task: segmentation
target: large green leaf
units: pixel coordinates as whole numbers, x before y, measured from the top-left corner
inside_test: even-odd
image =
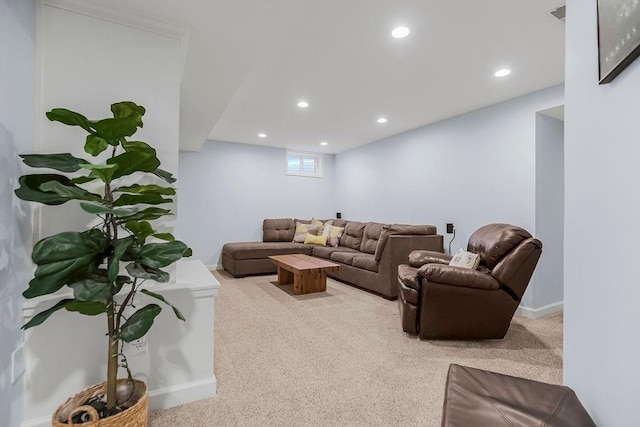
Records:
[[[175,237],[170,233],[156,233],[152,235],[152,236],[162,240],[169,241],[174,241],[175,239]]]
[[[137,126],[143,127],[142,117],[146,112],[145,108],[134,103],[129,101],[122,101],[124,102],[115,103],[111,105],[111,110],[115,118],[121,117],[125,117],[130,118],[134,120]]]
[[[69,311],[76,312],[86,315],[97,315],[106,312],[106,304],[99,302],[83,302],[74,300],[66,304],[65,308]]]
[[[174,183],[176,180],[170,172],[160,169],[156,169],[153,173],[160,178],[169,183]]]
[[[97,274],[69,284],[68,286],[72,288],[74,292],[74,296],[77,301],[84,302],[96,302],[105,303],[109,297],[116,293],[105,274]]]
[[[156,150],[147,143],[142,141],[125,141],[121,143],[125,151],[130,152],[134,151],[147,153],[154,156],[156,155]]]
[[[138,339],[145,335],[152,325],[155,318],[161,311],[161,307],[156,304],[150,304],[135,312],[122,326],[120,332],[120,337],[123,341],[128,342]]]
[[[96,156],[105,151],[109,146],[108,142],[104,139],[96,135],[88,135],[84,147],[84,151],[92,156]]]
[[[141,292],[147,295],[157,299],[163,302],[168,305],[173,309],[174,313],[179,320],[185,321],[185,319],[181,312],[174,305],[170,303],[161,295],[142,288]]]
[[[131,215],[127,216],[122,216],[121,219],[123,221],[139,221],[144,220],[148,221],[157,219],[163,216],[172,215],[168,209],[164,209],[155,207],[150,207]]]
[[[171,241],[173,242],[159,243],[152,243],[144,245],[141,249],[139,255],[139,262],[147,266],[157,268],[165,267],[182,258],[184,253],[189,249],[186,244],[180,241]]]
[[[125,228],[132,232],[140,244],[144,244],[145,241],[148,236],[154,233],[154,231],[150,223],[146,221],[127,221],[125,224]]]
[[[106,183],[110,183],[117,169],[117,165],[109,165],[99,164],[95,165],[91,164],[89,165],[82,165],[81,168],[87,169],[91,171],[89,177],[96,178],[101,180]]]
[[[92,123],[83,115],[64,108],[56,108],[46,113],[47,118],[51,121],[57,121],[67,125],[74,126],[79,126],[87,131],[91,133],[90,124]]]
[[[57,154],[42,154],[20,155],[24,163],[31,167],[38,168],[48,168],[69,173],[74,172],[80,169],[80,164],[84,164],[88,163],[87,161],[73,156],[69,153],[61,153]]]
[[[160,283],[165,283],[169,281],[170,277],[169,273],[163,271],[159,269],[150,267],[135,262],[127,265],[126,268],[127,272],[133,277],[144,279],[150,279],[156,281]]]
[[[110,282],[114,282],[118,274],[119,268],[119,264],[121,259],[124,254],[134,241],[133,235],[128,237],[116,240],[114,243],[113,253],[110,255],[109,260],[108,278]]]
[[[104,200],[98,195],[87,191],[70,183],[69,185],[65,185],[57,181],[49,181],[40,185],[40,190],[49,193],[54,193],[69,200],[81,200],[98,202]]]
[[[176,193],[175,189],[171,187],[165,187],[153,184],[147,185],[143,185],[136,184],[124,187],[120,187],[113,190],[115,192],[127,193],[138,194],[148,194],[148,193],[164,195],[175,195]]]
[[[97,178],[96,177],[86,176],[79,176],[81,177],[72,178],[70,182],[74,184],[82,184],[93,181]]]
[[[135,118],[127,117],[117,117],[113,118],[109,118],[100,120],[92,123],[91,127],[95,130],[97,135],[112,145],[118,145],[120,138],[127,137],[133,135],[137,130],[137,122]]]
[[[129,151],[107,160],[107,164],[114,164],[118,166],[113,177],[114,179],[137,172],[154,172],[160,164],[160,162],[155,155],[148,152],[138,151]]]
[[[51,174],[36,174],[32,175],[25,175],[20,177],[19,180],[20,187],[14,191],[16,196],[23,200],[37,202],[49,205],[59,205],[68,201],[69,199],[61,196],[54,192],[45,192],[40,189],[40,186],[45,183],[53,181],[61,183],[63,185],[73,185],[67,177],[61,175]]]
[[[21,328],[25,330],[30,328],[41,324],[45,321],[54,313],[59,310],[64,308],[70,302],[74,299],[63,299],[58,301],[54,306],[37,314],[28,322]]]
[[[140,194],[138,195],[124,194],[114,201],[113,206],[123,206],[145,204],[153,205],[169,203],[173,202],[173,199],[169,198],[164,198],[160,195],[156,194]]]
[[[48,294],[54,292],[69,282],[78,280],[78,274],[86,272],[96,265],[101,263],[108,244],[108,238],[99,230],[90,230],[85,232],[65,232],[43,239],[34,245],[32,258],[37,267],[34,274],[35,278],[30,282],[29,287],[23,294],[27,298]]]

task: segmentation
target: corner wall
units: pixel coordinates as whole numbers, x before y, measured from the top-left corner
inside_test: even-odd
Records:
[[[563,86],[560,85],[388,138],[336,156],[337,196],[337,209],[346,218],[363,218],[374,221],[436,224],[439,233],[445,235],[445,250],[452,236],[444,234],[448,221],[455,224],[456,236],[451,247],[453,252],[466,245],[470,235],[480,226],[494,222],[504,222],[522,226],[536,236],[536,111],[563,104]],[[534,299],[536,280],[534,276],[521,304],[529,308],[538,308]]]
[[[221,248],[226,242],[262,241],[262,221],[266,218],[331,218],[335,217],[334,174],[334,155],[324,155],[324,178],[292,176],[285,174],[285,149],[216,141],[207,141],[200,152],[180,152],[180,195],[178,201],[180,214],[177,221],[177,235],[192,247],[195,256],[211,267],[221,264]]]
[[[15,384],[11,383],[11,353],[23,343],[22,327],[22,291],[32,271],[30,262],[31,236],[30,211],[29,206],[15,197],[13,191],[22,172],[18,154],[32,149],[34,141],[33,133],[35,109],[35,0],[0,0],[0,225],[0,426],[17,427],[22,422],[24,398],[23,376],[17,378]]]
[[[640,166],[640,124],[638,109],[640,94],[640,58],[636,60],[608,85],[598,85],[597,1],[569,0],[567,4],[566,49],[565,144],[565,258],[564,365],[564,382],[573,389],[599,426],[640,426],[638,401],[640,394],[640,338],[640,277],[638,273],[638,237],[640,233]]]

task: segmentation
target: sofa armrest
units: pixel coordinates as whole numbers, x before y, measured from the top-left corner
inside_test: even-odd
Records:
[[[494,290],[499,289],[500,285],[496,279],[489,274],[474,270],[459,267],[440,264],[425,264],[418,271],[418,275],[432,282],[456,286],[465,287],[488,290]]]
[[[417,268],[429,263],[443,264],[448,265],[452,258],[451,256],[440,252],[425,250],[414,250],[409,255],[409,265]]]

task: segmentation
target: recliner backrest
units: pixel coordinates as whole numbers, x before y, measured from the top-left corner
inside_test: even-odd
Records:
[[[530,233],[519,227],[508,224],[495,223],[486,225],[480,228],[473,233],[469,239],[467,250],[480,255],[481,264],[485,265],[491,270],[499,263],[504,256],[523,241],[532,237]]]
[[[501,285],[509,289],[516,300],[520,301],[526,289],[534,271],[541,254],[542,244],[538,239],[532,238],[524,240],[509,252],[493,269],[491,273]]]

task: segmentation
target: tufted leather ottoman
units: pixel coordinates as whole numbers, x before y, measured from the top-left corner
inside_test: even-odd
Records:
[[[472,368],[451,364],[448,372],[443,409],[442,427],[458,427],[537,426],[560,427],[595,427],[595,424],[570,387],[549,384]]]

